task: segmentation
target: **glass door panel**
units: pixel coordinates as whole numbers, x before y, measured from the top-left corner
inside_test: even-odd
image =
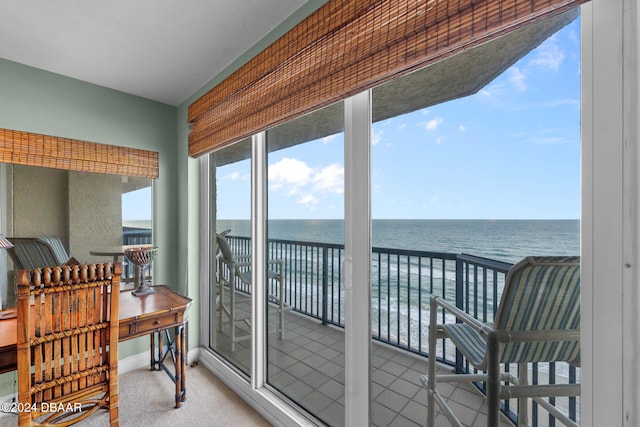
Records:
[[[210,315],[212,349],[227,360],[247,376],[251,375],[252,342],[251,337],[251,293],[250,278],[251,208],[251,179],[251,153],[249,140],[245,140],[210,155],[212,215],[211,264],[212,275],[211,283],[212,309]]]
[[[451,366],[439,372],[450,373],[452,368],[473,371],[473,367],[457,355],[451,343],[439,342],[431,355],[428,346],[430,294],[438,294],[484,322],[492,322],[510,265],[529,255],[579,255],[580,175],[580,131],[579,24],[575,11],[544,21],[373,89],[372,162],[372,364],[371,369],[372,423],[376,425],[424,425],[428,401],[421,375],[427,373],[428,355]],[[483,402],[473,387],[464,383],[443,383],[437,387],[464,424],[484,425]],[[555,366],[536,366],[528,381],[576,381],[580,373],[563,363]],[[579,401],[574,398],[558,398],[554,403],[576,417]],[[529,406],[529,419],[549,419],[549,413],[536,406]],[[517,401],[504,401],[509,417],[517,417]],[[439,322],[456,320],[438,313]],[[517,374],[517,366],[509,366],[510,371]],[[460,75],[475,76],[471,81]],[[492,60],[474,61],[480,57]]]
[[[330,425],[339,426],[344,424],[344,296],[341,283],[342,263],[344,255],[344,159],[343,106],[339,103],[267,131],[268,163],[268,251],[267,354],[267,383],[315,416]]]

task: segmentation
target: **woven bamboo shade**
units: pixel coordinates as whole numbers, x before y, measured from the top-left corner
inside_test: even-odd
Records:
[[[159,167],[157,152],[128,148],[39,134],[7,129],[0,129],[0,162],[31,166],[69,170],[151,178],[157,178]]]
[[[192,125],[189,137],[189,155],[196,156],[223,147],[241,139],[423,67],[465,49],[487,41],[535,20],[561,13],[588,0],[329,0],[328,2],[219,84],[189,106],[188,120]]]

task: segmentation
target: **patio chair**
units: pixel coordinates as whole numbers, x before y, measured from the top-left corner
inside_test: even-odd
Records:
[[[18,414],[18,426],[65,426],[82,421],[102,408],[108,410],[111,427],[119,424],[118,397],[118,349],[119,319],[118,314],[119,298],[111,298],[111,294],[118,296],[122,268],[119,262],[114,265],[108,263],[100,264],[47,267],[30,270],[18,269],[17,278],[18,298],[17,345],[18,399],[21,409]]]
[[[225,234],[215,234],[218,248],[218,269],[217,273],[218,289],[218,330],[222,329],[223,315],[228,317],[230,323],[231,345],[231,351],[235,351],[235,343],[242,340],[251,338],[251,334],[237,335],[236,330],[242,322],[250,327],[250,313],[243,315],[238,312],[237,303],[237,292],[244,292],[250,295],[252,287],[252,278],[250,256],[246,255],[236,256],[232,251]],[[278,327],[279,340],[284,338],[284,312],[290,308],[284,301],[285,296],[284,289],[285,282],[284,277],[284,260],[268,260],[269,269],[266,284],[267,288],[268,302],[276,306],[278,315]],[[273,288],[269,284],[273,281],[278,281],[277,292],[272,292]],[[225,288],[229,289],[228,306],[226,303]]]
[[[47,267],[51,267],[68,264],[68,265],[79,264],[75,258],[69,256],[60,238],[56,236],[43,236],[39,237],[8,237],[8,240],[15,246],[9,249],[9,254],[14,264],[15,269],[31,269]]]
[[[428,375],[420,376],[427,389],[427,426],[434,426],[436,402],[452,425],[461,425],[452,410],[437,389],[438,382],[486,381],[487,403],[488,407],[487,426],[497,426],[499,422],[500,400],[518,398],[518,425],[527,425],[528,398],[531,398],[565,425],[577,425],[573,421],[542,397],[578,396],[581,388],[578,384],[554,384],[528,385],[528,363],[565,361],[579,367],[580,357],[580,257],[527,257],[512,267],[507,274],[504,289],[493,324],[482,323],[438,296],[431,295],[430,311]],[[436,341],[442,338],[450,339],[473,367],[485,373],[436,375]],[[454,315],[458,322],[441,324],[436,323],[441,308]],[[501,364],[518,363],[518,377],[500,370]]]

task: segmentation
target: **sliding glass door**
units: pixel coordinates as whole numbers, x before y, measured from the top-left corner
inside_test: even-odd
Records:
[[[427,398],[421,375],[427,373],[427,356],[436,357],[450,367],[441,373],[471,369],[449,342],[439,342],[432,355],[428,345],[431,293],[443,297],[483,322],[493,321],[509,267],[527,256],[556,255],[580,255],[580,134],[579,21],[574,10],[535,24],[457,56],[456,61],[467,61],[466,74],[489,77],[464,84],[461,77],[455,91],[450,88],[436,89],[441,70],[451,71],[447,60],[373,89],[372,158],[372,280],[371,311],[372,361],[371,365],[372,423],[376,425],[421,425],[426,420]],[[464,424],[484,425],[486,409],[475,388],[469,384],[449,382],[438,386]],[[531,369],[529,381],[564,383],[577,381],[580,372],[566,363],[538,363]],[[518,414],[517,399],[504,400],[505,410],[515,421],[516,416],[528,417],[534,425],[545,425],[551,416],[536,404],[529,404],[528,414]],[[578,420],[579,399],[562,397],[550,401]],[[471,60],[482,55],[489,48],[495,61],[484,63]],[[436,419],[436,424],[447,422],[441,414]],[[518,365],[509,366],[510,372],[518,373]],[[444,313],[438,313],[439,322],[445,320]],[[495,49],[509,43],[509,49]]]
[[[269,130],[266,134],[268,157],[268,210],[266,299],[267,333],[267,384],[327,424],[335,426],[344,425],[344,347],[344,293],[342,285],[342,263],[344,259],[344,143],[342,102]]]
[[[211,231],[210,246],[210,266],[211,270],[210,291],[210,337],[211,347],[241,372],[248,376],[251,375],[252,346],[251,333],[252,312],[251,307],[250,259],[251,237],[251,147],[249,139],[233,145],[211,155],[209,160],[210,170]]]

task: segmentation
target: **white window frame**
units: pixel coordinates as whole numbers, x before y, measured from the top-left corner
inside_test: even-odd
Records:
[[[639,11],[635,0],[593,0],[581,7],[582,150],[581,287],[581,422],[583,426],[639,426],[640,399],[638,387],[640,347],[640,301],[639,276],[640,256],[639,209],[638,150],[638,101],[639,97],[638,72],[639,40],[638,35]]]
[[[371,90],[347,98],[344,103],[345,119],[345,140],[344,145],[345,157],[345,231],[345,256],[343,272],[345,303],[345,426],[368,426],[371,414],[370,404],[371,316],[370,304],[371,298],[371,190],[371,145],[370,138],[372,122],[371,107]]]

